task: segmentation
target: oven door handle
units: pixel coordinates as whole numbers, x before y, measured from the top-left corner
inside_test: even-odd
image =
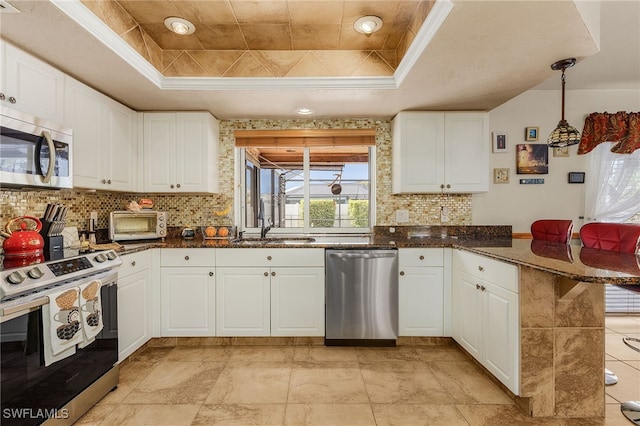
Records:
[[[49,132],[44,129],[41,134],[41,139],[39,139],[36,147],[37,155],[36,167],[38,174],[42,176],[42,183],[49,183],[55,167],[55,146]],[[42,145],[42,137],[46,141],[49,149],[49,163],[48,168],[46,174],[42,172],[42,166],[40,160],[40,153]]]
[[[2,310],[2,318],[16,313],[21,312],[32,309],[32,308],[36,308],[49,303],[49,298],[46,296],[40,298],[34,299],[19,305],[7,307]]]

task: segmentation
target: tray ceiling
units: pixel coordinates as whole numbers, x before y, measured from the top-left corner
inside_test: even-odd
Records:
[[[345,0],[314,1],[310,0],[270,0],[260,1],[238,0],[213,1],[131,0],[93,1],[82,0],[83,4],[154,65],[164,76],[179,77],[272,77],[388,76],[393,74],[432,7],[435,0],[369,1]],[[379,16],[383,21],[382,29],[372,34],[358,33],[354,28],[354,21],[365,15]],[[174,34],[163,24],[166,17],[180,17],[195,24],[195,32],[187,35]]]

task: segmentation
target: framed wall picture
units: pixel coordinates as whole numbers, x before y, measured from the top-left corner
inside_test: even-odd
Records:
[[[585,183],[585,172],[569,172],[568,175],[568,183],[575,184],[581,184]]]
[[[569,147],[567,146],[568,147],[554,148],[553,149],[553,157],[569,157]]]
[[[508,168],[493,168],[494,184],[498,184],[509,183],[509,175],[510,169]]]
[[[548,146],[545,144],[516,144],[516,158],[517,174],[548,174]]]
[[[497,153],[504,153],[508,152],[508,140],[507,133],[503,132],[493,132],[492,152]]]
[[[525,130],[525,140],[528,141],[536,141],[538,140],[538,136],[539,128],[537,127],[526,127]]]

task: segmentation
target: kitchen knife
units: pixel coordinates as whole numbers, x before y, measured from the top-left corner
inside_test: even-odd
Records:
[[[49,220],[49,216],[51,208],[51,204],[49,202],[46,207],[43,215],[43,219],[44,221],[48,221]]]
[[[58,206],[57,204],[53,204],[51,209],[49,217],[48,222],[52,222],[54,221],[58,210]]]

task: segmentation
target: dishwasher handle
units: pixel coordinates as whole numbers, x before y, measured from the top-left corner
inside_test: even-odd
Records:
[[[376,253],[355,253],[342,252],[338,253],[329,253],[329,256],[341,259],[367,259],[388,258],[393,258],[397,256],[397,253],[388,252]]]

